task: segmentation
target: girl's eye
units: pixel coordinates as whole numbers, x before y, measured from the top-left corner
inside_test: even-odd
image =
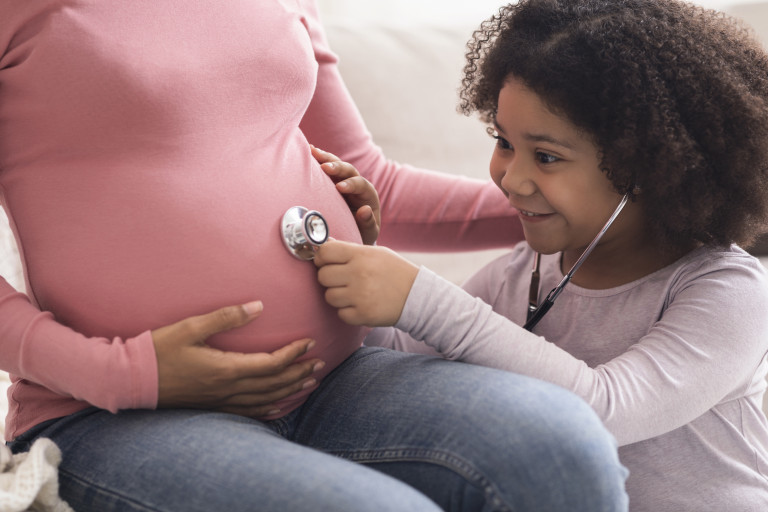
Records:
[[[497,145],[499,148],[507,150],[512,148],[508,141],[502,137],[497,134],[495,134],[491,136],[497,141]]]
[[[557,162],[559,158],[549,154],[541,152],[537,152],[536,156],[540,163],[545,164],[549,164]]]

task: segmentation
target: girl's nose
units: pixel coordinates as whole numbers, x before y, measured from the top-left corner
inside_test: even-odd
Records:
[[[532,165],[522,161],[519,157],[515,157],[506,162],[503,169],[504,173],[499,183],[500,187],[504,190],[507,195],[529,196],[536,192],[536,185],[532,179],[532,175],[530,167]]]

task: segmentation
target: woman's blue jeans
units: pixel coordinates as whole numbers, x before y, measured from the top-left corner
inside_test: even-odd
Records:
[[[591,409],[577,397],[556,386],[514,374],[440,359],[368,347],[359,350],[329,375],[301,408],[281,419],[265,423],[233,415],[191,410],[131,410],[114,414],[93,408],[35,427],[11,443],[15,451],[25,450],[37,437],[49,437],[62,449],[60,472],[60,495],[78,512],[143,511],[211,512],[266,511],[398,512],[443,510],[468,511],[622,511],[629,505],[623,486],[628,472],[619,464],[615,442]]]

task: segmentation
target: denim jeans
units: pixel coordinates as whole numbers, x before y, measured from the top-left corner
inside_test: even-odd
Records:
[[[114,414],[93,408],[36,426],[10,444],[15,451],[26,450],[36,437],[49,437],[62,449],[63,459],[59,470],[61,495],[77,512],[144,511],[213,512],[270,511],[392,512],[445,510],[468,511],[622,511],[629,505],[623,486],[628,472],[619,464],[615,442],[591,409],[581,399],[553,385],[511,373],[433,358],[368,347],[360,349],[327,377],[303,406],[278,420],[263,422],[233,415],[193,410],[129,410]]]

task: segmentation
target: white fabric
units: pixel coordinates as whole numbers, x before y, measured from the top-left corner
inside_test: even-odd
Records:
[[[0,445],[0,512],[21,512],[25,511],[44,512],[74,512],[72,508],[58,496],[58,466],[61,460],[61,453],[57,446],[49,439],[41,438],[34,442],[29,452],[12,455],[9,449],[4,445]]]

